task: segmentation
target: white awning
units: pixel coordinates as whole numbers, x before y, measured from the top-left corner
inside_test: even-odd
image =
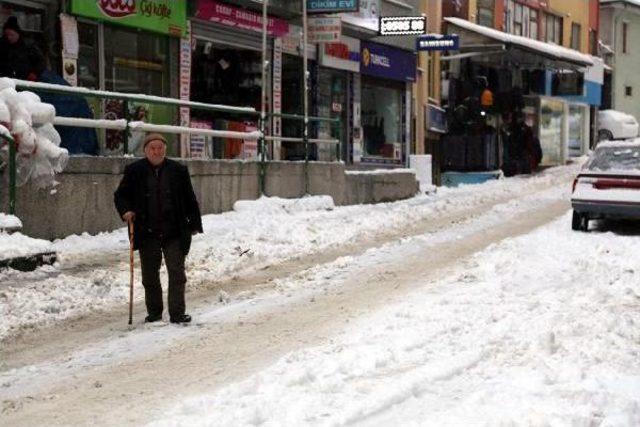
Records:
[[[491,28],[475,24],[463,19],[451,17],[445,17],[445,21],[455,26],[498,41],[525,49],[553,59],[574,63],[584,66],[591,66],[595,64],[590,55],[584,54],[578,51],[561,46],[536,40],[521,36],[510,34]]]

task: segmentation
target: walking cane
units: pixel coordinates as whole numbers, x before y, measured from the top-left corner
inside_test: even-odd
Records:
[[[130,249],[129,253],[130,257],[130,293],[129,316],[129,320],[128,324],[132,325],[133,300],[134,276],[134,259],[133,240],[134,236],[133,231],[133,222],[129,219],[128,225],[130,245]]]

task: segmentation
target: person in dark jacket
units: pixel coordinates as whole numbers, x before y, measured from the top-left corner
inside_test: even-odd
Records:
[[[33,67],[34,65],[44,61],[44,57],[37,47],[31,44],[26,43],[23,37],[23,33],[18,23],[16,16],[10,16],[5,23],[3,27],[3,34],[0,40],[0,77],[6,77],[30,80],[34,81],[36,77]]]
[[[194,193],[187,167],[166,158],[166,140],[161,134],[153,133],[145,137],[144,146],[145,157],[125,167],[124,175],[114,195],[116,208],[122,219],[127,222],[134,222],[134,249],[139,251],[147,312],[146,322],[154,322],[162,319],[163,306],[162,291],[159,272],[163,254],[167,268],[169,280],[168,291],[168,306],[171,323],[189,323],[192,317],[185,313],[185,258],[189,251],[192,235],[203,232],[199,205]]]

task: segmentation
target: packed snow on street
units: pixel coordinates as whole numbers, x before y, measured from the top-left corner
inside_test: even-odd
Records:
[[[392,203],[338,207],[326,196],[289,200],[273,198],[237,202],[232,212],[204,216],[205,233],[196,237],[188,261],[188,312],[195,317],[192,326],[146,325],[136,259],[136,316],[133,329],[126,326],[129,281],[127,230],[97,235],[72,236],[52,243],[59,262],[32,272],[0,271],[0,392],[2,425],[88,425],[214,426],[387,425],[509,425],[640,426],[640,227],[593,225],[590,233],[571,231],[570,191],[579,163],[548,169],[538,174],[439,191]]]

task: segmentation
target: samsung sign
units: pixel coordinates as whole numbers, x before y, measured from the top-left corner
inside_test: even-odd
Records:
[[[425,34],[427,29],[426,17],[421,16],[419,17],[379,17],[379,35],[385,36],[398,35],[418,35]]]
[[[416,49],[419,51],[436,51],[459,50],[459,36],[455,35],[426,35],[418,38],[416,42]]]

